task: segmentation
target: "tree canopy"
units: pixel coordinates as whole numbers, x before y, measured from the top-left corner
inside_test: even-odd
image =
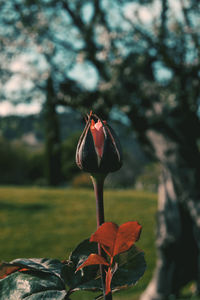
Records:
[[[1,28],[1,61],[2,65],[1,78],[5,88],[2,93],[2,98],[18,101],[37,99],[44,101],[44,95],[47,88],[47,80],[49,76],[53,79],[54,101],[58,104],[67,105],[84,110],[91,108],[106,115],[114,105],[130,115],[134,115],[136,127],[145,126],[147,114],[157,118],[163,111],[167,112],[178,108],[182,111],[197,112],[199,97],[199,69],[200,65],[199,28],[199,2],[179,0],[175,2],[167,0],[158,1],[100,0],[93,1],[85,0],[63,1],[47,0],[13,0],[1,2],[0,24]],[[23,83],[11,92],[7,89],[18,81],[23,78]]]

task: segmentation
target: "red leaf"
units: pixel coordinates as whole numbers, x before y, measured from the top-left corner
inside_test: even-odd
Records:
[[[6,263],[2,263],[0,266],[0,279],[2,279],[13,273],[17,271],[21,272],[26,271],[30,270],[29,269],[20,267],[20,266],[11,265]]]
[[[20,267],[18,266],[9,265],[8,263],[8,265],[5,263],[3,263],[0,267],[0,279],[2,279],[13,273],[17,271],[19,271]]]
[[[127,251],[139,238],[142,226],[136,221],[133,222],[128,222],[123,224],[119,227],[115,223],[109,222],[103,223],[91,237],[89,241],[94,242],[100,243],[102,247],[109,256],[112,257],[120,253]]]
[[[90,240],[92,242],[96,242],[101,244],[106,253],[110,256],[112,256],[114,248],[116,236],[117,235],[118,227],[119,226],[114,223],[110,222],[104,222],[91,237]]]
[[[113,256],[126,251],[139,239],[142,227],[137,221],[133,222],[128,222],[121,225],[118,230],[117,235],[115,242],[115,244]]]
[[[84,267],[91,265],[101,264],[102,265],[107,265],[108,267],[109,263],[106,260],[106,259],[101,256],[97,254],[90,254],[88,258],[84,261],[84,263],[79,266],[76,270],[76,272],[83,268]]]
[[[23,268],[18,271],[20,272],[25,272],[30,270],[26,268],[25,268]]]

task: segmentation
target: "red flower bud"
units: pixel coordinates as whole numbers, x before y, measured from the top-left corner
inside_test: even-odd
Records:
[[[101,120],[97,115],[90,114],[87,121],[83,132],[79,140],[76,153],[76,162],[79,168],[87,172],[92,173],[107,173],[117,171],[122,165],[122,152],[120,143],[118,138],[113,130],[106,122]]]

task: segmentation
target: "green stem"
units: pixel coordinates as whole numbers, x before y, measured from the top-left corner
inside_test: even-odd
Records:
[[[105,221],[104,216],[104,208],[103,195],[104,181],[106,177],[107,174],[92,174],[91,178],[93,183],[96,201],[96,212],[97,228],[102,225]],[[112,293],[110,293],[107,295],[105,295],[105,273],[104,266],[102,265],[100,265],[100,271],[102,284],[104,300],[112,300]],[[99,243],[98,246],[98,254],[102,256],[104,256],[104,254],[101,248]]]

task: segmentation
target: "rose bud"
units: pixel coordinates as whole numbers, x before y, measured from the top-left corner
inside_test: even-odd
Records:
[[[79,168],[86,172],[93,173],[107,173],[117,171],[122,165],[122,152],[120,143],[118,138],[113,130],[106,122],[101,120],[98,116],[91,114],[88,117],[84,130],[79,140],[76,152],[76,162]]]

